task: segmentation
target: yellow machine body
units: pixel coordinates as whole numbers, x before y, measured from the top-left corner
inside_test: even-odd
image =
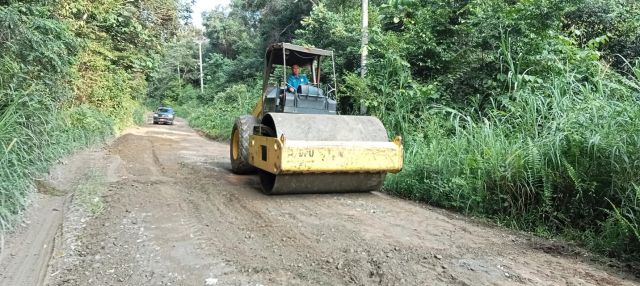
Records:
[[[266,113],[248,138],[248,164],[258,169],[263,191],[269,194],[309,193],[330,192],[364,192],[378,190],[382,187],[386,173],[398,173],[403,167],[403,149],[400,136],[389,142],[385,128],[377,118],[369,116],[352,116],[320,114]]]
[[[339,115],[337,109],[337,96],[335,67],[325,76],[334,84],[322,84],[321,71],[322,59],[329,58],[334,66],[334,56],[332,51],[283,43],[274,43],[266,49],[262,94],[251,114],[238,117],[232,130],[230,145],[231,171],[237,174],[259,173],[263,193],[269,194],[315,193],[338,192],[361,192],[376,191],[382,188],[386,174],[400,172],[403,164],[403,149],[400,136],[390,141],[386,130],[380,120],[371,116],[361,116]],[[308,69],[311,73],[309,83],[294,87],[289,84],[287,78],[287,68],[295,65]],[[282,66],[282,77],[277,84],[270,82],[276,70],[275,66]]]
[[[402,169],[403,159],[403,150],[400,137],[396,137],[392,142],[342,141],[305,141],[287,140],[284,135],[279,138],[255,135],[251,135],[250,140],[250,164],[275,175],[298,173],[379,173],[384,172],[397,173]]]

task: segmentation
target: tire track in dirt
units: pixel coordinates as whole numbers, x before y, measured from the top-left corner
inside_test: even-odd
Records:
[[[63,159],[55,166],[49,169],[46,174],[37,174],[38,179],[34,182],[38,192],[31,197],[31,205],[24,215],[23,223],[10,234],[6,244],[0,251],[0,285],[37,285],[48,284],[52,277],[60,272],[52,272],[52,263],[51,258],[55,259],[63,245],[75,244],[69,241],[64,241],[66,234],[62,227],[63,219],[69,216],[69,203],[73,198],[73,191],[84,184],[87,177],[94,172],[98,172],[104,176],[104,182],[116,181],[119,174],[120,163],[116,158],[105,156],[104,150],[97,148],[91,148],[79,152],[72,157]]]
[[[33,212],[27,214],[27,224],[34,227],[24,228],[24,232],[18,233],[19,238],[15,238],[8,242],[6,251],[2,251],[0,258],[0,285],[5,285],[9,286],[18,285],[42,285],[46,278],[48,264],[53,252],[53,247],[55,243],[56,234],[60,231],[60,227],[62,222],[62,209],[64,205],[65,196],[58,197],[43,195],[40,194],[36,196],[33,207],[49,215],[39,215]]]

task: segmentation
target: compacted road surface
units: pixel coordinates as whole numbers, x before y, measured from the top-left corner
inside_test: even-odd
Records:
[[[230,172],[228,144],[202,138],[183,121],[177,120],[174,126],[149,125],[130,130],[106,147],[83,151],[63,160],[39,181],[33,205],[25,215],[25,223],[6,238],[0,257],[0,285],[365,285],[603,285],[634,285],[638,278],[622,272],[620,267],[601,266],[580,249],[510,231],[432,207],[376,193],[269,196],[260,193],[257,176],[237,176]]]

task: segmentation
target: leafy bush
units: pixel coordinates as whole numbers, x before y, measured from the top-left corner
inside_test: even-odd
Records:
[[[223,139],[229,139],[231,135],[231,130],[236,118],[242,115],[249,114],[256,103],[261,93],[258,84],[250,87],[243,84],[237,84],[229,87],[223,91],[215,95],[212,102],[208,102],[204,105],[200,102],[193,100],[185,104],[180,106],[176,109],[179,114],[186,117],[192,127],[202,131],[214,138]]]

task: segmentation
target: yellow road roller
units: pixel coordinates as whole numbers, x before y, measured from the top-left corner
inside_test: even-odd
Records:
[[[267,194],[315,193],[338,192],[365,192],[378,190],[382,187],[386,173],[397,173],[402,169],[403,153],[401,138],[397,137],[390,141],[386,130],[378,118],[367,116],[349,116],[336,114],[335,64],[333,51],[275,42],[266,49],[262,95],[251,114],[238,117],[233,127],[230,145],[231,170],[237,174],[249,174],[258,172],[263,192]],[[286,78],[290,67],[309,69],[311,78],[295,74],[298,81]],[[321,66],[331,68],[331,79],[334,85],[321,84]],[[331,62],[322,62],[329,57]]]

